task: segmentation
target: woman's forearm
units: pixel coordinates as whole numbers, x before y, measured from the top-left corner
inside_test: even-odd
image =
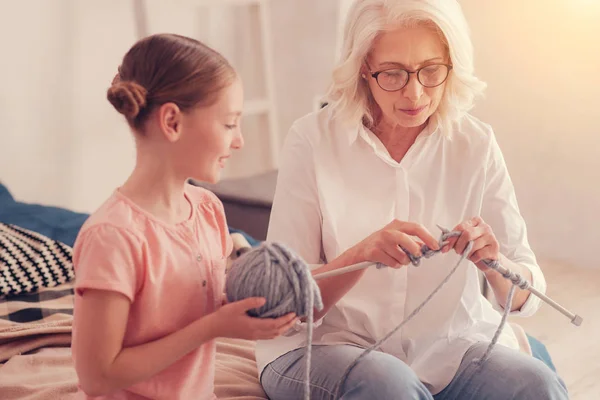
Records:
[[[335,304],[358,282],[365,272],[365,269],[354,271],[327,278],[319,279],[317,283],[320,289],[324,307],[321,311],[315,310],[314,320],[317,320],[323,317],[329,310]],[[320,267],[312,271],[312,274],[315,275],[345,267],[356,263],[352,254],[351,249],[338,257],[331,262]]]
[[[500,273],[492,269],[485,272],[485,276],[492,289],[499,304],[504,308],[506,307],[506,302],[509,291],[512,285],[513,285],[511,281],[503,277]],[[532,279],[531,271],[526,267],[520,265],[513,262],[501,254],[499,255],[499,263],[513,272],[517,273],[530,282]],[[511,311],[517,311],[522,307],[530,295],[531,295],[529,291],[521,289],[517,287],[513,298]]]

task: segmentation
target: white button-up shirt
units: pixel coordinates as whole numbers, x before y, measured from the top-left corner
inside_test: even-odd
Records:
[[[334,121],[327,107],[295,121],[288,135],[280,158],[281,162],[267,240],[283,242],[312,265],[333,260],[346,250],[395,219],[421,223],[436,237],[440,233],[435,224],[451,228],[473,216],[481,216],[492,228],[500,244],[500,251],[511,260],[530,269],[533,276],[532,285],[545,293],[546,282],[527,240],[526,226],[518,208],[514,190],[506,165],[491,128],[470,115],[465,117],[460,128],[448,136],[439,129],[426,128],[418,137],[400,163],[392,159],[384,146],[372,132],[363,127],[347,128]],[[385,342],[380,350],[395,356],[409,365],[433,394],[438,393],[452,380],[464,354],[473,343],[491,340],[500,320],[500,312],[481,294],[478,270],[473,263],[466,260],[435,297],[403,328]],[[403,321],[441,282],[459,259],[454,251],[422,260],[420,267],[368,269],[360,280],[318,323],[314,332],[314,344],[349,344],[368,347]],[[277,357],[306,344],[306,332],[300,331],[295,334],[257,343],[256,356],[259,372]],[[500,336],[499,343],[518,350],[517,338],[508,324]],[[540,300],[531,294],[523,307],[512,314],[531,315],[539,308]]]

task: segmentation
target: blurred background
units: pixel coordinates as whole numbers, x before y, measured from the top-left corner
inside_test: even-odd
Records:
[[[234,158],[224,176],[235,177],[259,173],[277,167],[277,152],[292,122],[314,108],[318,97],[326,90],[339,42],[339,25],[346,2],[341,0],[269,0],[265,11],[252,0],[0,0],[0,48],[2,52],[0,103],[0,178],[19,200],[38,201],[90,212],[127,176],[133,165],[133,142],[125,122],[106,100],[105,93],[126,50],[143,34],[172,31],[200,39],[224,53],[240,71],[245,81],[248,112],[243,124],[247,146]],[[600,268],[594,252],[600,229],[600,160],[596,157],[600,144],[600,24],[600,0],[511,0],[501,1],[461,0],[472,30],[477,74],[490,86],[473,113],[493,126],[504,151],[530,231],[532,243],[543,257],[569,261],[584,267]]]
[[[0,47],[2,51],[0,103],[0,179],[22,200],[39,201],[90,212],[127,176],[133,165],[133,142],[126,123],[106,100],[105,93],[125,52],[143,33],[174,32],[195,37],[223,52],[242,74],[246,86],[247,108],[252,108],[243,122],[247,146],[233,159],[225,176],[233,177],[256,174],[276,167],[277,151],[292,122],[314,108],[316,99],[326,90],[338,47],[340,12],[348,1],[328,0],[269,0],[266,14],[253,0],[28,0],[16,1],[0,0]],[[568,260],[580,266],[599,268],[594,249],[600,234],[600,161],[597,156],[600,145],[600,26],[600,1],[583,0],[516,0],[498,1],[461,0],[472,30],[478,76],[489,84],[485,98],[479,101],[473,113],[493,126],[504,151],[530,231],[531,242],[544,257]]]
[[[19,200],[59,206],[90,213],[127,177],[133,167],[134,147],[126,122],[106,100],[106,91],[126,50],[142,35],[169,31],[198,38],[223,53],[241,73],[246,85],[246,116],[242,122],[247,146],[235,156],[225,173],[226,178],[251,176],[277,168],[277,153],[293,121],[318,107],[318,100],[327,88],[340,40],[340,28],[348,0],[0,0],[0,179]],[[572,303],[579,295],[588,311],[597,315],[600,264],[595,251],[600,239],[600,98],[600,0],[460,0],[472,30],[477,75],[488,84],[485,98],[480,99],[472,113],[493,126],[508,163],[534,250],[552,272],[555,264],[561,266],[552,277],[550,292],[568,288],[561,299]],[[588,368],[591,362],[600,374],[598,358],[587,363],[578,359],[586,348],[575,354],[567,350],[575,343],[567,322],[546,307],[539,318],[547,322],[543,327],[524,325],[547,342],[558,358],[557,362],[569,375],[569,384],[584,388],[593,378],[583,379],[566,364],[569,359]],[[580,337],[579,346],[591,343]]]

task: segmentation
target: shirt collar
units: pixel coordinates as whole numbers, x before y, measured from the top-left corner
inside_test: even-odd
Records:
[[[366,129],[363,124],[360,124],[357,128],[354,129],[350,129],[348,133],[348,143],[349,145],[353,145],[355,143],[359,136],[361,131],[363,131]]]
[[[371,145],[373,145],[372,139],[368,136],[374,134],[370,129],[366,127],[361,123],[356,129],[349,130],[348,135],[348,144],[351,145],[355,143],[358,137],[362,137],[365,141]],[[429,137],[439,129],[439,124],[435,123],[430,120],[421,133],[418,135],[417,140],[421,140],[423,138]]]

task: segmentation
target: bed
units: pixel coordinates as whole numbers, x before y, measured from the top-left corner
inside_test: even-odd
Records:
[[[12,271],[23,271],[31,281],[30,286],[14,284],[0,286],[0,398],[4,400],[40,400],[69,399],[74,397],[77,381],[71,358],[70,346],[73,303],[73,275],[68,256],[80,228],[88,215],[61,208],[16,201],[6,187],[0,183],[0,237],[4,246],[0,246],[0,266],[12,263]],[[244,340],[222,339],[217,342],[215,393],[219,399],[234,400],[267,399],[258,382],[253,342]],[[540,358],[553,368],[552,362],[543,344],[528,335],[517,325],[512,324],[520,339],[522,350]],[[251,236],[232,227],[230,231],[237,249],[260,243]],[[27,245],[31,254],[24,258],[11,255],[6,247]],[[53,259],[49,259],[48,252],[59,254]],[[43,260],[41,265],[34,265],[37,259]],[[41,271],[38,278],[31,270]],[[239,254],[235,250],[229,260]]]

